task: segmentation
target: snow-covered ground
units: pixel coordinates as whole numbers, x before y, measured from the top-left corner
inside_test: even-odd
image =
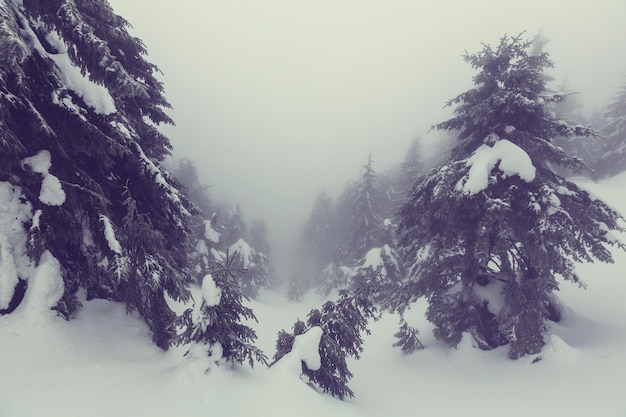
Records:
[[[75,320],[29,320],[30,315],[0,316],[0,417],[79,417],[148,416],[153,417],[194,416],[368,416],[387,417],[416,415],[429,416],[475,416],[488,417],[583,416],[626,417],[626,304],[626,254],[616,252],[616,263],[581,265],[579,271],[589,288],[585,290],[566,283],[558,295],[570,310],[565,321],[553,327],[553,334],[538,362],[534,356],[511,362],[506,356],[506,348],[487,352],[472,348],[470,340],[464,340],[457,350],[450,350],[435,341],[423,317],[424,305],[419,303],[410,314],[411,324],[419,327],[426,349],[407,356],[392,346],[399,318],[389,315],[371,325],[372,335],[366,338],[365,351],[360,362],[350,361],[349,365],[355,376],[350,384],[357,397],[344,402],[312,390],[287,366],[268,369],[261,365],[234,369],[214,367],[205,375],[207,364],[205,358],[183,359],[183,347],[162,352],[151,343],[149,332],[140,317],[126,314],[124,306],[100,300],[86,302]],[[298,303],[288,302],[282,294],[265,291],[259,301],[250,303],[260,321],[255,326],[259,336],[258,345],[272,358],[277,331],[289,328],[297,318],[304,319],[310,308],[320,306],[323,300],[313,293]],[[578,183],[626,214],[626,173],[598,184],[582,179]]]

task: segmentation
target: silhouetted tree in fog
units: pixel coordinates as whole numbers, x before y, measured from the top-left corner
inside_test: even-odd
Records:
[[[606,140],[599,149],[599,157],[593,167],[598,178],[605,178],[617,174],[626,170],[626,84],[624,84],[608,107],[605,116],[607,121],[602,130]]]

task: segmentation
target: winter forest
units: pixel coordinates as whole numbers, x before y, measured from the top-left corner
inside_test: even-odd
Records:
[[[242,10],[216,1],[200,7],[203,13],[159,2],[108,0],[0,0],[0,370],[0,416],[329,416],[531,416],[626,416],[623,392],[626,369],[625,279],[626,257],[626,63],[621,56],[606,62],[587,56],[587,44],[576,40],[575,65],[594,64],[597,73],[583,72],[590,86],[555,59],[574,49],[574,17],[604,30],[615,45],[623,45],[625,6],[609,0],[587,13],[530,4],[495,34],[479,17],[474,32],[450,34],[462,47],[452,48],[447,37],[407,29],[447,12],[451,21],[479,16],[481,11],[422,9],[414,15],[395,2],[290,5],[274,0]],[[561,14],[563,29],[537,26],[534,16]],[[592,22],[598,10],[607,15],[604,23]],[[405,74],[423,81],[403,85]],[[494,4],[481,0],[476,5],[487,10]],[[606,44],[593,44],[589,51],[609,48]]]

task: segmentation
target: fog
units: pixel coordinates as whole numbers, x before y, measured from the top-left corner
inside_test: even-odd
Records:
[[[480,0],[476,1],[342,0],[180,0],[176,2],[160,0],[109,0],[117,12],[133,24],[132,34],[142,39],[149,49],[149,59],[165,73],[162,77],[176,127],[162,127],[174,145],[174,156],[195,159],[203,182],[209,184],[213,201],[227,199],[232,203],[240,202],[245,218],[263,217],[267,222],[279,273],[284,274],[294,240],[312,205],[314,197],[322,187],[336,195],[346,181],[357,177],[371,150],[378,172],[401,160],[411,141],[418,136],[428,143],[436,140],[437,133],[429,132],[430,125],[447,119],[451,110],[442,108],[447,100],[471,87],[472,69],[461,59],[464,51],[477,52],[483,43],[495,43],[503,34],[516,35],[524,31],[529,38],[540,32],[550,40],[546,48],[555,64],[555,84],[565,81],[590,111],[604,106],[626,79],[625,33],[626,3],[622,0],[601,0],[594,2]]]

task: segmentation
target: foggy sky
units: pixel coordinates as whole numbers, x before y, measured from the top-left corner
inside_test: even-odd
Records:
[[[589,110],[596,106],[603,107],[626,79],[626,58],[623,52],[626,36],[626,3],[622,0],[600,0],[593,2],[479,0],[475,1],[371,0],[131,0],[109,0],[116,12],[132,22],[132,33],[147,44],[150,61],[164,71],[165,95],[175,109],[169,112],[177,126],[162,128],[173,142],[175,156],[194,158],[214,200],[228,199],[231,203],[240,202],[246,218],[259,217],[267,220],[275,255],[284,257],[292,239],[308,215],[316,193],[323,187],[336,194],[347,180],[357,177],[371,149],[378,172],[401,160],[411,141],[418,136],[429,142],[437,136],[428,127],[449,117],[450,109],[442,109],[446,101],[471,87],[472,69],[462,60],[463,51],[478,52],[482,43],[496,43],[503,34],[516,35],[524,31],[529,38],[540,32],[550,40],[546,48],[556,66],[551,74],[577,92]]]

